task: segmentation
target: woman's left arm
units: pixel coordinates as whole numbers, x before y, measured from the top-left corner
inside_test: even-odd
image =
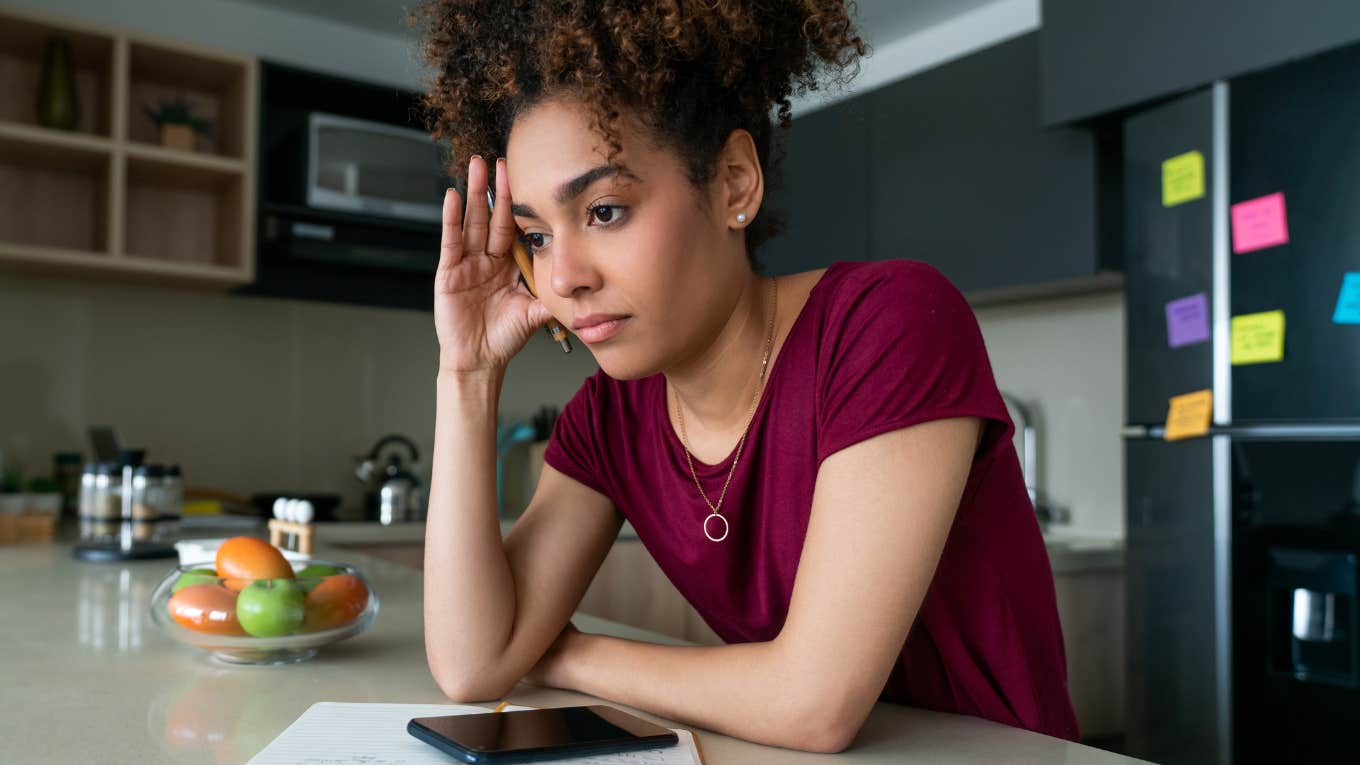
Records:
[[[874,705],[900,652],[930,583],[953,522],[981,435],[981,419],[953,418],[922,423],[864,440],[825,458],[818,473],[809,524],[785,624],[774,641],[717,646],[663,646],[567,630],[529,676],[532,681],[576,690],[639,708],[667,718],[763,744],[821,752],[838,752],[849,746]]]

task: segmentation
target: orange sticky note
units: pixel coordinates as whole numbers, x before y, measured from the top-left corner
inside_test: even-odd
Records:
[[[1212,419],[1212,390],[1205,389],[1171,398],[1165,428],[1164,440],[1171,441],[1205,435],[1209,430]]]

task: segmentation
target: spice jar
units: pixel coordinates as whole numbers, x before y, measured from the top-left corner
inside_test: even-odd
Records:
[[[103,519],[116,519],[122,517],[122,496],[123,490],[120,466],[115,463],[108,462],[97,464],[94,472],[89,517]]]
[[[165,471],[164,484],[165,499],[163,513],[178,518],[183,515],[184,487],[180,466],[172,463]]]
[[[132,518],[140,520],[153,520],[164,513],[165,498],[164,493],[164,468],[159,465],[142,465],[135,469],[132,481]]]

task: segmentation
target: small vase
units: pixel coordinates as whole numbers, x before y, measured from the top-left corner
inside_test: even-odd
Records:
[[[45,51],[36,107],[36,117],[38,124],[46,127],[67,130],[76,130],[79,115],[74,78],[71,68],[70,42],[64,38],[54,37],[49,39]]]
[[[193,151],[195,135],[191,125],[163,123],[160,128],[161,145],[165,147]]]

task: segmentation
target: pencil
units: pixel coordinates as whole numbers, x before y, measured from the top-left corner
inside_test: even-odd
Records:
[[[520,238],[516,237],[512,244],[512,254],[524,282],[530,293],[537,299],[538,295],[534,281],[532,260]],[[550,318],[546,328],[552,339],[560,344],[565,353],[572,353],[572,347],[566,332],[554,318]],[[494,196],[489,188],[487,194],[489,210],[494,211]]]

